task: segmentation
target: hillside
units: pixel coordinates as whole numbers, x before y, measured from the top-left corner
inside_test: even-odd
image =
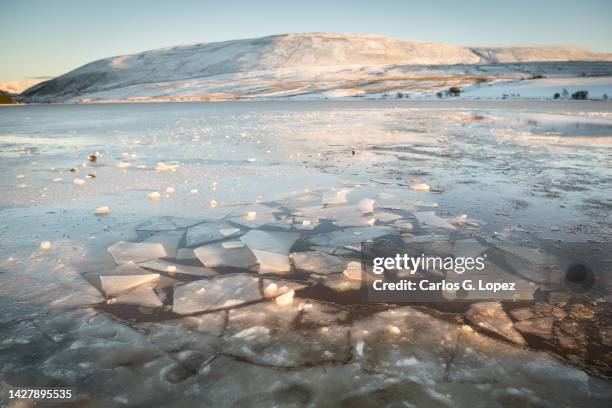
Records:
[[[303,33],[173,47],[98,60],[26,90],[23,95],[33,102],[61,101],[132,100],[201,100],[282,97],[324,97],[370,95],[389,93],[434,93],[449,86],[464,86],[496,80],[514,80],[535,74],[577,75],[578,71],[592,75],[611,75],[612,55],[591,53],[582,49],[565,47],[535,48],[473,48],[435,43],[408,41],[380,36],[324,33]],[[589,61],[586,67],[575,67],[576,61]]]

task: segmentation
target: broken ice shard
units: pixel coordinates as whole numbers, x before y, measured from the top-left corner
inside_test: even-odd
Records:
[[[288,255],[291,248],[299,236],[297,233],[285,232],[272,232],[257,230],[252,230],[240,238],[245,243],[255,256],[260,267],[259,273],[282,273],[290,271],[291,268]]]
[[[120,241],[108,247],[108,251],[114,259],[117,264],[122,264],[130,262],[142,262],[148,260],[162,258],[167,256],[166,250],[162,244],[158,243],[136,243]]]

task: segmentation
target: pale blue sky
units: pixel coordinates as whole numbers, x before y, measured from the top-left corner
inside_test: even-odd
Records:
[[[385,35],[406,39],[442,42],[462,45],[499,46],[518,45],[576,45],[602,52],[612,52],[612,0],[502,0],[478,1],[474,0],[370,1],[353,0],[255,1],[225,0],[221,1],[121,0],[88,1],[82,0],[0,0],[0,82],[42,76],[56,76],[96,59],[174,45],[253,37],[290,32],[323,31],[363,33]]]

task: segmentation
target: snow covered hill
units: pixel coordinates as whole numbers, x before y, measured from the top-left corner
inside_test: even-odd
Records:
[[[425,42],[408,41],[380,36],[324,33],[303,33],[166,48],[94,61],[68,73],[28,89],[22,94],[31,102],[63,101],[84,101],[211,100],[283,97],[318,97],[431,95],[450,86],[469,87],[486,82],[523,79],[536,75],[612,75],[612,55],[591,53],[582,49],[558,47],[542,48],[474,48]]]

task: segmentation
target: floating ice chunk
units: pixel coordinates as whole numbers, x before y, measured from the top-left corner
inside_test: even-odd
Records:
[[[261,296],[258,279],[248,275],[240,274],[236,275],[228,275],[189,283],[175,287],[174,293],[173,312],[180,314],[187,314],[218,309],[233,306],[237,306],[242,304],[260,300]]]
[[[401,229],[412,230],[413,228],[413,224],[410,222],[409,222],[402,220],[397,220],[393,225],[393,226]]]
[[[104,207],[99,207],[96,209],[94,214],[99,216],[101,215],[105,215],[109,214],[110,211],[108,206],[102,206]]]
[[[50,250],[52,245],[50,241],[44,241],[40,243],[40,247],[41,249],[47,251],[45,250]]]
[[[348,194],[351,192],[351,189],[341,189],[343,190],[327,192],[322,195],[322,204],[337,204],[346,203]]]
[[[221,244],[212,244],[193,249],[196,256],[204,266],[211,268],[226,267],[248,269],[254,267],[257,263],[257,259],[250,249],[244,246],[239,248],[229,249],[224,248]]]
[[[120,169],[126,169],[130,167],[131,165],[131,163],[127,162],[120,162],[115,166]]]
[[[157,280],[159,278],[159,274],[141,274],[137,275],[106,275],[100,276],[100,283],[105,294],[109,297],[115,297],[120,294],[138,286]]]
[[[291,290],[275,298],[275,301],[277,305],[282,306],[286,306],[292,304],[295,293],[295,290]]]
[[[179,244],[182,239],[184,235],[184,231],[180,230],[174,231],[163,231],[157,232],[150,236],[144,239],[143,242],[152,243],[157,243],[162,244],[166,252],[166,257],[170,257],[175,258],[176,256]]]
[[[136,243],[120,241],[108,247],[108,251],[114,259],[117,264],[122,264],[130,262],[141,262],[154,259],[162,258],[167,256],[167,252],[163,245],[159,243]]]
[[[384,222],[390,222],[402,219],[402,216],[400,215],[388,212],[377,212],[373,214],[377,221]]]
[[[62,180],[62,178],[58,177],[57,177],[53,179],[53,182],[61,182]]]
[[[341,227],[349,227],[368,226],[372,226],[376,224],[376,217],[364,217],[360,212],[359,215],[353,215],[347,214],[347,216],[340,219],[334,222],[335,225]]]
[[[163,162],[158,162],[155,168],[156,172],[165,172],[172,171],[174,172],[178,166],[178,164],[167,164]]]
[[[346,268],[343,272],[343,274],[347,279],[352,280],[358,281],[362,280],[362,272],[361,263],[359,262],[351,261],[353,262],[349,262]]]
[[[254,217],[251,211],[250,213],[240,217],[232,217],[228,219],[237,224],[252,228],[257,228],[277,221],[273,214],[267,213],[257,213]]]
[[[246,244],[256,257],[260,266],[259,273],[281,273],[290,271],[291,267],[289,261],[289,250],[300,235],[296,233],[286,232],[272,232],[256,230],[251,230],[239,239]]]
[[[293,227],[300,230],[312,230],[318,226],[319,224],[318,217],[308,218],[299,217],[295,217],[293,221]]]
[[[237,236],[243,231],[223,221],[218,222],[204,223],[189,228],[186,237],[186,241],[188,246],[205,244],[210,242],[217,241],[230,236]]]
[[[428,184],[424,183],[416,183],[410,186],[413,191],[424,192],[428,192],[430,191],[430,187]]]
[[[238,228],[221,228],[223,229],[219,229],[219,233],[224,237],[227,237],[234,236],[241,232],[242,231]]]
[[[299,282],[284,280],[262,279],[262,283],[264,298],[268,299],[277,297],[286,293],[290,291],[294,291],[302,289],[307,286],[306,284]]]
[[[397,197],[393,194],[384,192],[380,192],[378,195],[381,199],[385,200],[389,200],[394,198]]]
[[[76,177],[73,181],[73,184],[76,186],[81,186],[85,184],[85,180],[77,178]]]
[[[244,247],[245,245],[242,241],[236,240],[232,240],[234,241],[226,241],[221,244],[222,245],[224,249],[235,249]]]
[[[305,252],[292,253],[291,257],[297,270],[304,271],[310,273],[325,274],[336,273],[340,273],[344,271],[348,263],[348,259],[316,251],[309,251]]]
[[[211,208],[213,208],[217,207],[217,201],[213,199],[212,201],[211,199],[209,204]]]
[[[159,192],[157,191],[156,191],[149,193],[147,196],[149,200],[156,201],[160,200],[161,196]]]
[[[421,212],[415,212],[414,215],[422,226],[429,227],[438,228],[455,229],[457,228],[445,219],[438,216],[432,211],[423,211]]]
[[[401,329],[398,327],[394,325],[387,325],[385,328],[388,333],[392,335],[396,335],[396,336],[401,334]]]
[[[267,297],[272,297],[276,294],[278,290],[278,286],[276,283],[272,282],[264,288],[264,296]]]
[[[20,183],[22,184],[18,184],[17,187],[19,189],[24,189],[28,188],[28,185],[24,183]]]
[[[165,193],[167,197],[174,195],[176,192],[175,188],[173,187],[168,187],[165,189]]]
[[[136,288],[128,292],[117,297],[117,303],[122,304],[132,304],[144,307],[153,308],[157,308],[162,306],[163,304],[155,292],[153,287],[148,285],[143,285]]]
[[[191,195],[197,195],[199,191],[197,190],[199,189],[191,189],[190,192]]]
[[[326,287],[337,292],[341,292],[354,291],[359,290],[361,286],[361,282],[356,280],[350,280],[342,274],[333,274],[329,275],[321,275],[323,278],[322,284]]]
[[[153,260],[149,261],[138,263],[138,265],[144,268],[162,272],[166,272],[183,274],[195,276],[207,277],[217,275],[217,273],[211,269],[205,267],[199,266],[186,265],[174,263],[163,260]]]
[[[19,174],[21,175],[17,175],[16,178],[17,179],[24,179],[25,177],[25,175]]]
[[[371,213],[375,210],[374,209],[375,200],[368,198],[364,198],[359,202],[358,206],[359,210],[363,213]]]
[[[483,302],[472,305],[466,314],[466,318],[474,324],[482,328],[495,333],[517,344],[526,344],[525,340],[514,327],[512,321],[503,309],[501,303],[497,302]]]
[[[454,225],[461,227],[478,227],[484,224],[483,222],[477,220],[471,219],[465,214],[461,214],[453,218],[450,222]]]
[[[130,154],[127,152],[125,152],[121,154],[122,157],[126,159],[130,157]]]
[[[350,228],[323,234],[315,235],[307,239],[306,242],[314,245],[325,246],[327,247],[332,246],[344,246],[357,245],[364,241],[376,239],[386,235],[397,235],[397,230],[387,226],[373,226],[375,227],[361,228]]]
[[[246,159],[247,162],[252,163],[256,161],[256,158],[250,158]]]

